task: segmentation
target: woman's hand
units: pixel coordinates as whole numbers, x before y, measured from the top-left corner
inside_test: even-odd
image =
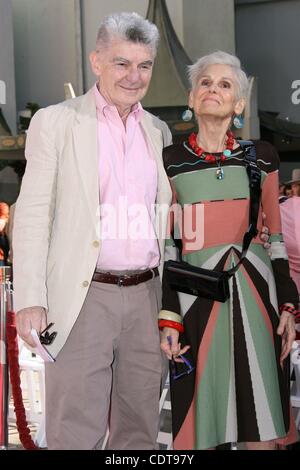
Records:
[[[170,361],[172,358],[177,362],[183,362],[178,356],[185,353],[191,346],[186,346],[181,349],[181,343],[178,343],[179,333],[176,329],[165,327],[161,333],[161,341],[160,346],[162,350]]]
[[[282,347],[280,359],[281,367],[284,360],[289,354],[291,350],[293,342],[296,336],[295,323],[294,317],[290,313],[283,310],[281,314],[280,321],[277,331],[278,335],[282,336]]]
[[[260,238],[264,243],[264,245],[263,245],[265,249],[270,249],[271,245],[269,242],[270,235],[269,230],[269,228],[265,225],[266,223],[266,217],[265,213],[262,212],[262,217],[263,225],[260,234]]]

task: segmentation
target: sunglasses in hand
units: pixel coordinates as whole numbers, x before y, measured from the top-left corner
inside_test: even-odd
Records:
[[[183,353],[175,357],[178,358],[182,360],[184,362],[180,363],[179,363],[175,361],[174,357],[173,356],[170,362],[171,366],[171,370],[172,380],[176,380],[184,376],[188,375],[195,370],[195,368],[191,363],[185,356]],[[167,338],[170,346],[172,345],[172,340],[171,336],[168,336]]]
[[[39,335],[40,343],[44,345],[48,345],[52,344],[57,335],[57,333],[58,332],[54,331],[50,334],[48,330],[55,324],[53,323],[49,323],[49,324]]]

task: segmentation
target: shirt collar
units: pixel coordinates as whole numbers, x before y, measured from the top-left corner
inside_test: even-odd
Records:
[[[95,83],[94,88],[94,92],[96,103],[96,107],[99,112],[105,117],[107,117],[107,112],[109,112],[116,113],[117,111],[116,107],[112,105],[109,105],[103,96],[100,92],[98,88],[97,83]],[[133,116],[137,122],[140,122],[145,112],[140,102],[136,103],[138,104],[133,105],[133,106],[130,113],[128,114]]]

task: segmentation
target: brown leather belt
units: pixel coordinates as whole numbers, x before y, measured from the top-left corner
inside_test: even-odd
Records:
[[[92,281],[113,284],[120,286],[128,286],[137,285],[143,282],[145,282],[155,277],[159,274],[157,266],[156,268],[150,269],[141,273],[134,274],[116,275],[109,273],[110,272],[105,273],[97,272],[95,271],[93,276]]]

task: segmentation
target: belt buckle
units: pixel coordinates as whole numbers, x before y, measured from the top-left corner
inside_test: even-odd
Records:
[[[123,287],[124,283],[125,280],[131,277],[126,274],[124,275],[119,276],[117,284],[119,287]]]

